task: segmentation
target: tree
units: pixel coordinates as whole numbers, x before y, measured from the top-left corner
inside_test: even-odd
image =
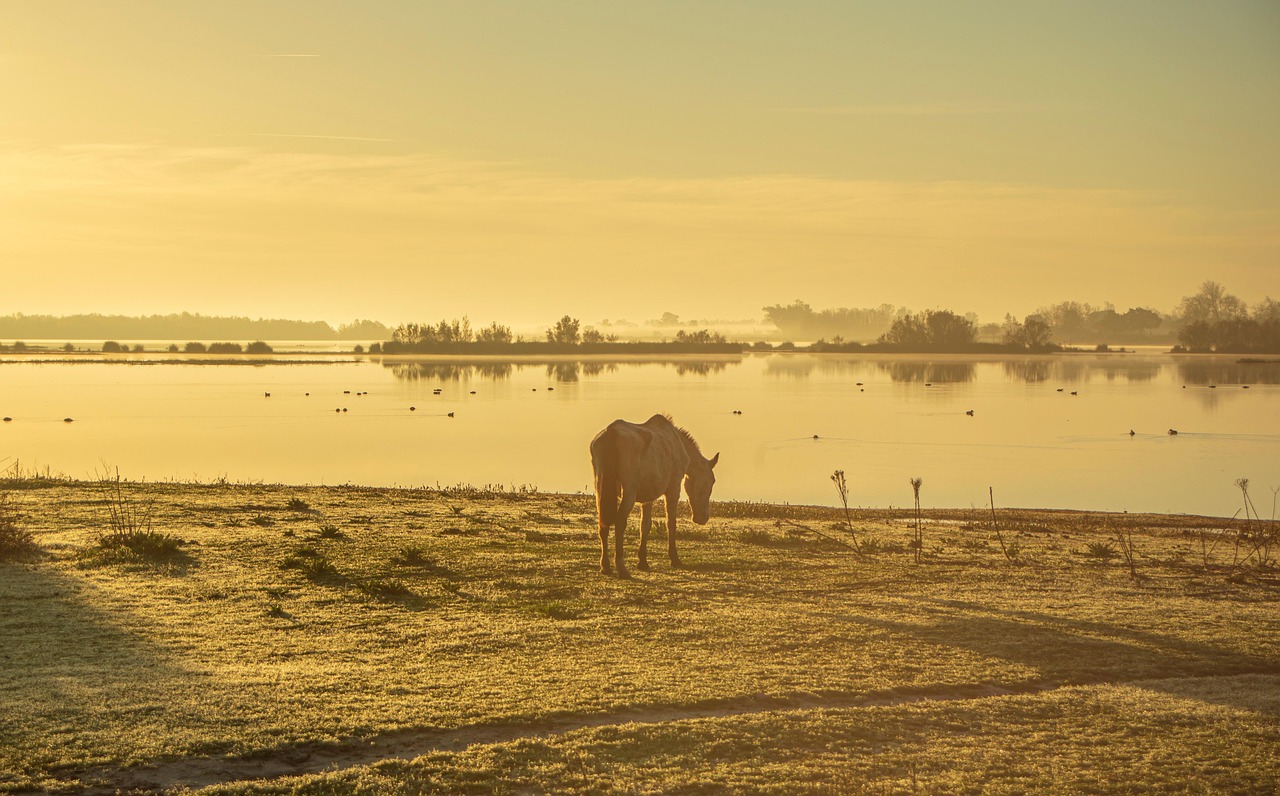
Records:
[[[1086,328],[1088,317],[1096,311],[1091,304],[1074,301],[1064,301],[1057,304],[1039,309],[1036,314],[1046,319],[1052,328],[1054,335],[1059,341],[1077,339],[1086,333]]]
[[[916,346],[932,348],[949,348],[962,347],[973,343],[976,338],[976,328],[973,321],[946,310],[938,310],[902,316],[893,322],[889,330],[880,337],[880,342],[909,346]]]
[[[1046,347],[1050,342],[1052,330],[1047,320],[1041,316],[1033,314],[1026,317],[1023,323],[1019,324],[1014,318],[1008,317],[1005,325],[1003,342],[1007,345],[1013,345],[1026,348],[1037,349]]]
[[[1213,328],[1207,321],[1199,320],[1183,325],[1178,332],[1178,339],[1181,344],[1192,350],[1207,350],[1211,348],[1213,343]]]
[[[1254,319],[1263,324],[1280,322],[1280,302],[1268,296],[1255,306],[1254,313]]]
[[[1247,307],[1239,298],[1226,292],[1223,286],[1215,281],[1209,280],[1202,284],[1199,291],[1193,296],[1184,297],[1179,308],[1179,313],[1184,324],[1200,321],[1213,324],[1223,320],[1247,317]]]
[[[676,331],[675,339],[677,343],[700,345],[726,343],[725,337],[718,333],[713,333],[706,329],[702,329],[692,332],[687,332],[683,330]]]
[[[509,327],[501,325],[496,322],[492,322],[489,326],[478,331],[475,336],[476,342],[489,343],[500,343],[504,344],[511,343],[513,339],[512,331]]]
[[[580,343],[580,321],[565,314],[547,333],[547,342],[573,345]]]

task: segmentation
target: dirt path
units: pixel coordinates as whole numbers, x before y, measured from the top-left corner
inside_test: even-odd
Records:
[[[921,702],[947,702],[1046,692],[1082,683],[1033,682],[1009,686],[989,683],[930,688],[898,689],[861,695],[810,695],[741,697],[707,702],[692,706],[636,708],[589,715],[574,715],[527,723],[495,723],[448,729],[423,729],[394,732],[336,742],[279,747],[245,757],[195,758],[158,761],[147,767],[97,768],[70,774],[65,782],[66,792],[94,796],[120,792],[159,793],[178,788],[201,788],[212,785],[254,780],[266,780],[352,768],[385,760],[408,760],[435,751],[459,751],[471,746],[494,744],[529,738],[547,738],[578,729],[627,724],[657,724],[691,719],[729,717],[781,711],[898,705]],[[1254,674],[1278,674],[1270,670],[1263,672],[1233,672],[1229,675],[1204,675],[1200,678]],[[1130,681],[1097,681],[1088,685],[1117,684]],[[1197,679],[1193,677],[1167,678],[1171,680]]]

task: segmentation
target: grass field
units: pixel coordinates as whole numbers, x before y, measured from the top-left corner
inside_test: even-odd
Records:
[[[1002,511],[997,528],[1018,553],[1008,559],[983,512],[928,511],[920,564],[908,547],[914,532],[903,512],[856,512],[853,529],[865,552],[851,551],[842,513],[831,509],[716,503],[709,526],[681,525],[679,571],[654,555],[654,570],[625,581],[601,576],[590,497],[471,489],[405,490],[238,485],[116,484],[29,480],[3,482],[1,520],[31,537],[0,560],[0,792],[206,789],[211,793],[685,792],[755,791],[793,793],[1275,792],[1280,781],[1280,572],[1240,558],[1231,521],[1189,517]],[[1137,577],[1121,554],[1131,540]]]

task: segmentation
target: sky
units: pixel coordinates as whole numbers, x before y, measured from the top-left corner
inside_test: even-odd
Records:
[[[334,1],[0,0],[0,314],[193,312],[334,321],[369,318],[391,323],[468,316],[478,323],[545,324],[561,316],[641,321],[669,311],[687,318],[759,319],[762,306],[802,299],[817,308],[895,305],[976,313],[991,321],[1066,299],[1169,310],[1209,278],[1251,303],[1280,293],[1280,9],[1275,0],[1106,0],[856,2],[849,0],[627,2]]]

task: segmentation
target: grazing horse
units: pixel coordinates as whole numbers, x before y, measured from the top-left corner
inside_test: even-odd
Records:
[[[655,415],[641,425],[617,419],[594,438],[590,445],[595,487],[601,551],[600,567],[603,574],[611,574],[608,553],[608,531],[613,527],[615,539],[614,563],[619,577],[628,577],[623,554],[623,535],[628,518],[635,503],[641,503],[642,513],[638,568],[647,572],[646,547],[652,520],[653,501],[664,496],[667,521],[668,554],[672,566],[680,566],[675,544],[676,514],[682,480],[691,506],[694,523],[702,525],[709,520],[709,500],[715,480],[713,469],[718,461],[719,453],[707,460],[687,431],[674,425],[667,415]]]

